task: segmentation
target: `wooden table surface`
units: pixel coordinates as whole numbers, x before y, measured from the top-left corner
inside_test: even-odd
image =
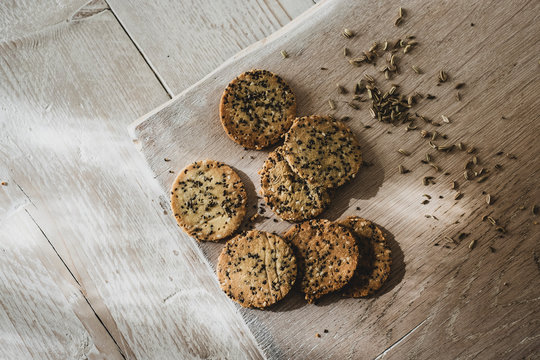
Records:
[[[0,183],[0,236],[0,359],[238,359],[264,358],[263,351],[236,307],[220,291],[209,264],[196,244],[185,240],[169,213],[168,199],[125,130],[130,123],[185,90],[243,48],[273,33],[314,4],[311,0],[190,1],[80,0],[8,0],[0,3]],[[527,267],[532,285],[538,277],[538,257],[515,259],[514,247],[504,248],[506,273],[493,274],[499,296],[498,315],[518,303],[530,308],[538,304],[538,291],[533,288],[518,294],[503,289],[528,279],[512,278],[512,267]],[[519,338],[512,337],[508,349],[540,348],[538,310],[529,319],[517,314],[510,323],[487,319],[481,334],[525,327],[531,332]],[[427,358],[424,353],[417,354],[415,346],[421,342],[437,344],[428,327],[381,350],[380,356]],[[530,164],[520,164],[534,173],[538,169],[537,138],[528,134],[534,141],[520,148],[529,151]],[[471,260],[453,271],[452,278],[461,279],[466,271],[477,275],[480,265]],[[471,291],[486,292],[472,281],[467,283],[463,294],[449,294],[445,284],[437,285],[445,296],[466,297]],[[530,238],[526,244],[538,254],[538,229],[511,239]],[[472,357],[494,358],[488,342]],[[524,182],[530,196],[538,196],[536,180]],[[446,314],[445,308],[425,311]],[[411,334],[422,322],[411,324]],[[531,47],[538,50],[538,40],[533,40]],[[479,303],[470,311],[479,311],[483,305]],[[476,332],[467,341],[474,344]],[[503,358],[513,358],[510,351]]]
[[[167,211],[167,201],[129,137],[126,126],[191,85],[241,49],[269,35],[314,4],[311,0],[209,1],[43,0],[7,0],[0,3],[0,181],[8,184],[0,187],[0,359],[123,359],[256,358],[262,355],[240,316],[218,288],[210,268],[195,245],[183,243]]]

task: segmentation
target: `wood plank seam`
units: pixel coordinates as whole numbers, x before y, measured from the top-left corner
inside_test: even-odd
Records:
[[[95,310],[94,308],[85,294],[81,289],[81,285],[69,267],[60,255],[52,243],[49,238],[45,233],[42,228],[36,221],[28,211],[27,209],[23,209],[26,213],[39,230],[43,236],[46,240],[67,270],[75,282],[77,283],[79,292],[92,311],[95,316],[99,322],[103,327],[114,343],[122,357],[126,360],[126,356],[119,345],[117,341],[111,333]],[[33,205],[31,200],[18,184],[17,185]]]
[[[430,316],[422,321],[408,332],[382,352],[374,358],[377,360],[381,359],[390,351],[397,346],[402,342],[409,336],[423,325],[426,321],[430,319]]]
[[[110,8],[112,14],[129,39],[137,50],[142,58],[148,66],[149,68],[155,76],[160,85],[161,85],[171,99],[174,95],[172,91],[166,84],[163,78],[159,74],[148,58],[145,55],[138,44],[137,44],[118,17],[116,13]]]

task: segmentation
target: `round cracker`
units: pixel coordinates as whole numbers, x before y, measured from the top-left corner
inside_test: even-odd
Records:
[[[325,219],[315,219],[295,225],[285,233],[284,237],[291,245],[295,251],[299,268],[300,289],[305,293],[306,300],[310,303],[326,294],[343,288],[351,279],[358,264],[359,252],[355,238],[347,228]]]
[[[295,173],[292,170],[282,155],[280,148],[269,154],[260,172],[261,178],[261,191],[267,204],[273,212],[283,219],[289,221],[299,221],[313,218],[319,215],[327,208],[330,203],[330,197],[326,188],[309,184]]]
[[[222,96],[220,104],[220,117],[223,127],[230,138],[237,143],[249,149],[262,149],[278,142],[282,135],[286,133],[292,124],[296,113],[296,100],[292,91],[282,78],[266,70],[252,70],[243,73],[229,83]]]
[[[217,274],[221,288],[229,297],[244,307],[264,308],[273,304],[285,297],[292,287],[296,279],[297,271],[296,261],[293,251],[285,241],[277,235],[257,230],[251,230],[244,234],[239,235],[227,242],[218,259]]]
[[[391,255],[391,251],[381,230],[375,224],[368,220],[356,216],[352,216],[342,220],[338,221],[338,223],[351,229],[356,236],[361,250],[365,255],[359,263],[354,275],[350,282],[344,289],[343,294],[350,297],[366,297],[371,295],[381,288],[389,276],[392,262]]]
[[[171,205],[173,213],[179,225],[190,235],[200,240],[217,241],[231,235],[240,225],[246,212],[247,197],[245,187],[237,173],[229,166],[214,160],[202,160],[189,165],[182,170],[178,175],[172,186],[171,193]]]
[[[295,172],[311,184],[331,188],[341,186],[355,176],[361,166],[362,160],[360,145],[354,134],[344,123],[330,118],[314,115],[305,117],[297,118],[286,135],[283,147],[284,151],[284,157]]]

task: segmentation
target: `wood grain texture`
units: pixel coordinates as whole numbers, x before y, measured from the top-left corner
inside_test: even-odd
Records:
[[[77,283],[26,210],[33,205],[2,166],[0,170],[0,179],[8,185],[0,187],[0,347],[1,357],[5,359],[69,359],[122,359],[120,351],[85,299]]]
[[[105,10],[97,12],[78,12],[72,19],[37,33],[0,43],[0,145],[0,152],[11,183],[16,183],[32,205],[25,209],[71,271],[80,288],[126,358],[152,359],[227,358],[261,358],[260,352],[241,317],[219,288],[198,248],[181,236],[168,212],[167,201],[132,144],[125,128],[130,121],[169,98],[111,12]],[[67,332],[54,333],[57,322],[52,322],[53,328],[17,334],[31,318],[28,314],[33,303],[19,305],[24,318],[8,322],[18,299],[31,290],[47,299],[54,295],[54,285],[61,287],[58,280],[51,282],[37,265],[33,273],[21,268],[35,257],[14,251],[15,259],[1,259],[6,276],[2,282],[10,292],[0,292],[0,303],[10,305],[0,316],[4,328],[20,345],[7,344],[9,351],[24,351],[23,343],[31,357],[41,358],[41,353],[33,353],[32,344],[43,343],[42,348],[57,348],[53,358],[75,358],[61,354],[96,353],[97,341],[92,344],[79,328],[66,320]],[[2,214],[2,234],[8,225],[11,243],[19,241],[17,229],[26,237],[35,238],[35,229],[20,226]],[[37,307],[36,316],[42,316],[40,326],[47,326],[49,301]],[[4,206],[8,212],[18,212],[21,205],[16,201]],[[58,312],[59,321],[68,316]],[[45,252],[42,259],[51,261]],[[93,324],[84,320],[85,327]]]
[[[173,2],[165,0],[146,2],[134,0],[109,0],[108,2],[118,19],[170,94],[177,94],[200,79],[237,52],[251,44],[268,36],[314,4],[311,0],[256,0],[246,1],[238,0],[216,1],[207,0],[201,1],[194,0]]]
[[[351,116],[349,123],[363,145],[365,159],[374,164],[361,170],[358,178],[338,191],[331,207],[323,216],[334,219],[356,214],[375,221],[388,232],[394,256],[393,270],[388,284],[373,299],[355,300],[330,296],[314,306],[304,304],[299,295],[290,296],[269,311],[242,310],[244,317],[269,358],[442,358],[520,358],[535,355],[540,327],[536,313],[540,297],[539,265],[536,256],[540,255],[538,217],[532,214],[531,205],[540,202],[538,134],[540,130],[538,43],[540,5],[537,1],[490,2],[474,3],[463,1],[428,3],[413,0],[400,3],[408,11],[405,23],[399,28],[392,26],[398,10],[394,2],[333,0],[321,3],[267,39],[243,51],[189,89],[141,119],[131,127],[134,138],[164,190],[168,190],[174,178],[173,173],[194,160],[211,158],[229,163],[245,177],[252,203],[257,203],[258,171],[269,152],[246,151],[229,140],[219,124],[218,105],[221,92],[229,81],[248,68],[264,68],[283,76],[297,94],[299,115],[330,112],[326,101],[331,98],[339,102],[334,117]],[[419,123],[420,128],[448,135],[448,143],[461,142],[476,147],[481,166],[490,170],[490,178],[482,183],[463,180],[463,165],[472,155],[455,150],[449,154],[434,151],[417,131],[406,132],[404,126],[395,127],[376,122],[368,114],[368,103],[361,103],[361,110],[353,110],[344,103],[352,97],[337,95],[337,82],[350,88],[367,73],[376,77],[387,91],[390,86],[372,66],[353,68],[341,54],[346,45],[356,57],[371,46],[373,40],[395,39],[406,34],[416,34],[420,45],[401,60],[402,73],[393,81],[400,83],[405,94],[415,91],[437,95],[437,100],[421,102],[416,111],[436,120],[447,115],[452,121],[439,127]],[[266,218],[254,225],[261,230],[281,232],[291,225]],[[201,248],[213,264],[222,245],[202,243]],[[442,172],[420,163],[426,152],[432,153]],[[503,235],[481,217],[492,215],[508,232]],[[455,201],[450,181],[457,180],[465,197]],[[451,80],[437,87],[437,73],[445,68]],[[460,102],[454,99],[454,84],[465,82]],[[339,35],[344,26],[358,33],[352,40]],[[422,176],[435,176],[435,185],[422,186]],[[500,151],[517,154],[517,159],[495,155]],[[424,192],[433,197],[429,204],[422,205]],[[496,200],[491,206],[485,203],[485,192]],[[400,164],[411,170],[409,174],[398,174]],[[411,152],[408,158],[396,152],[399,147]],[[412,64],[422,68],[424,75],[414,74]],[[287,60],[280,57],[281,48],[292,55]],[[476,247],[470,251],[468,244],[475,239]],[[469,233],[465,239],[458,240],[459,233]],[[496,163],[503,165],[500,171],[493,170]],[[445,235],[454,239],[456,243],[445,241]]]

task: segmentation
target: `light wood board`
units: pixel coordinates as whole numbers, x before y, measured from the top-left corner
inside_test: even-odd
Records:
[[[313,5],[312,0],[250,0],[204,1],[194,0],[174,1],[162,0],[147,2],[136,0],[108,0],[110,5],[117,18],[156,74],[169,94],[175,95],[202,78],[237,52],[258,40],[265,38]]]
[[[1,260],[2,272],[0,298],[0,332],[0,348],[7,349],[8,358],[52,358],[103,357],[110,359],[121,356],[131,359],[224,358],[259,358],[260,351],[241,317],[219,289],[200,251],[193,243],[183,242],[167,210],[166,200],[132,143],[125,128],[132,120],[168,99],[168,95],[105,3],[95,3],[78,11],[76,6],[66,20],[57,15],[43,16],[43,28],[20,32],[0,42],[0,153],[2,157],[0,180],[9,182],[0,194],[0,208],[8,213],[0,213],[0,246],[7,251]],[[11,200],[5,193],[18,188],[25,203]],[[32,19],[30,15],[7,5],[5,9],[13,11],[13,18]],[[40,12],[43,2],[34,2],[23,10]],[[69,268],[77,288],[62,278]],[[19,242],[28,243],[28,248],[18,249]],[[112,344],[116,353],[104,346]]]
[[[540,252],[537,217],[532,214],[531,205],[540,202],[538,182],[539,85],[538,42],[540,5],[536,1],[490,2],[436,2],[405,1],[401,3],[409,15],[399,29],[392,25],[398,11],[395,2],[334,0],[321,3],[267,39],[243,51],[189,89],[135,123],[130,131],[164,190],[168,191],[176,171],[193,161],[209,157],[235,166],[245,180],[253,204],[260,184],[257,174],[268,152],[246,151],[227,139],[218,120],[218,103],[222,90],[233,77],[249,68],[264,68],[282,75],[297,93],[299,114],[329,113],[327,101],[331,98],[339,102],[335,117],[351,116],[349,123],[361,141],[366,159],[374,165],[362,169],[357,179],[339,190],[330,209],[322,215],[331,219],[357,214],[374,220],[389,232],[395,262],[389,282],[375,298],[359,300],[330,296],[317,305],[306,305],[296,293],[268,311],[241,310],[247,322],[266,354],[272,358],[390,358],[521,357],[531,355],[538,348],[540,324],[536,315],[540,297],[537,256]],[[336,91],[337,82],[350,88],[366,72],[377,77],[387,90],[389,86],[371,65],[354,69],[342,55],[343,46],[348,46],[355,57],[375,41],[393,40],[406,34],[416,34],[420,46],[401,60],[402,73],[394,81],[400,83],[404,93],[416,91],[437,95],[437,100],[421,102],[416,111],[440,122],[440,115],[448,116],[452,122],[438,127],[419,123],[421,128],[446,134],[449,142],[475,146],[482,165],[491,171],[489,180],[482,183],[464,181],[463,164],[472,156],[455,150],[450,154],[435,153],[417,131],[406,132],[404,126],[394,127],[371,120],[364,102],[360,111],[350,109]],[[291,225],[268,218],[255,225],[262,230],[281,232]],[[202,243],[200,247],[213,264],[222,245]],[[483,215],[492,215],[508,232],[503,235],[482,219]],[[420,163],[426,152],[433,153],[441,172]],[[465,197],[455,201],[450,181],[457,180]],[[436,87],[438,70],[446,69],[451,81]],[[465,81],[460,102],[454,99],[454,84]],[[463,232],[471,234],[458,244],[448,243],[444,236],[455,238]],[[350,40],[339,35],[345,26],[358,34]],[[436,185],[423,186],[421,178],[434,175]],[[397,173],[400,163],[412,171],[406,175]],[[517,160],[495,154],[500,151],[516,154]],[[487,206],[483,192],[491,194],[495,202]],[[422,205],[424,192],[432,196],[430,204]],[[398,147],[413,153],[407,158],[397,152]],[[425,72],[418,76],[411,69],[414,64]],[[287,60],[280,57],[282,48],[291,55]],[[497,162],[503,166],[501,172],[492,169]],[[471,251],[468,246],[474,239],[477,245]]]
[[[1,357],[5,359],[56,359],[60,358],[81,359],[122,359],[121,353],[101,322],[82,293],[79,285],[54,251],[27,209],[33,206],[29,199],[10,177],[6,167],[0,161],[0,177],[5,185],[0,186],[0,347]]]

